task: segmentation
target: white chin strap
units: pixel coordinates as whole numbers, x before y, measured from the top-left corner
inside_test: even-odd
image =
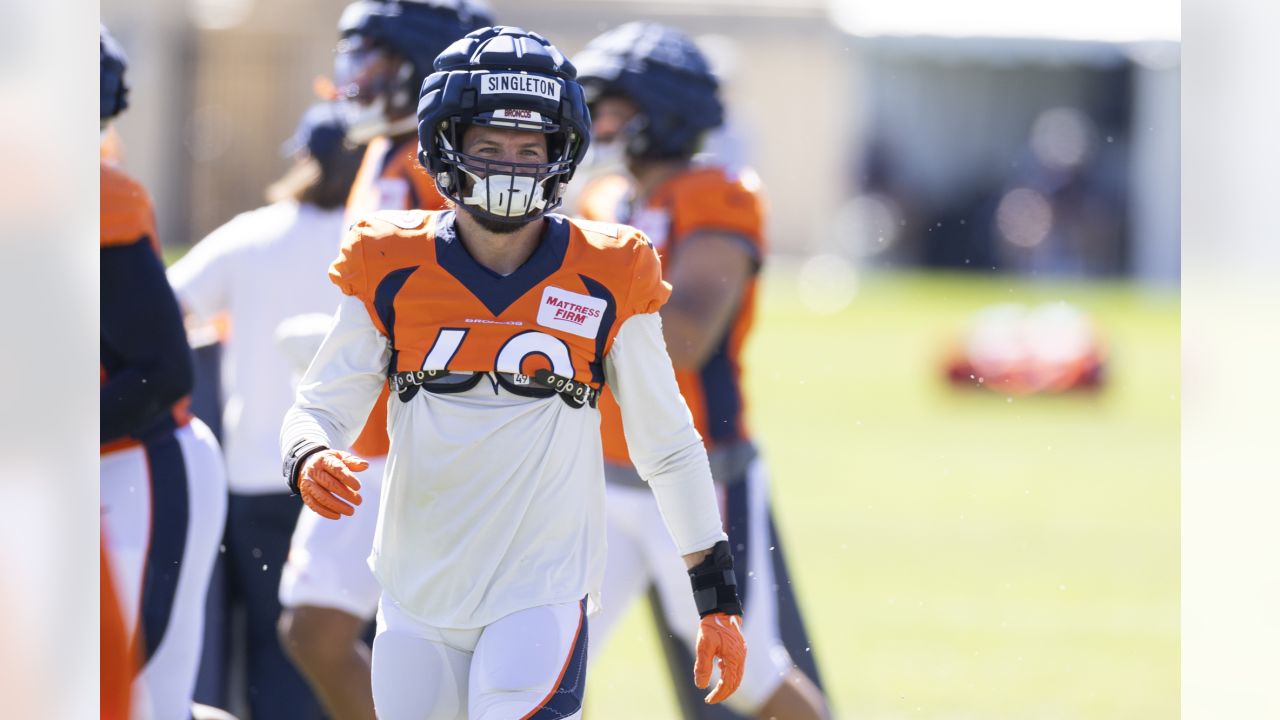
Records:
[[[394,136],[416,130],[416,117],[412,114],[395,121],[388,120],[386,112],[387,100],[386,96],[380,96],[366,106],[350,100],[344,103],[345,117],[347,124],[346,138],[352,143],[359,145],[366,144],[378,136]]]
[[[540,182],[529,176],[493,174],[483,178],[463,168],[457,168],[473,180],[471,195],[462,198],[463,204],[476,206],[490,213],[505,217],[521,217],[534,211],[540,211],[547,205],[543,185],[549,178],[545,178]]]

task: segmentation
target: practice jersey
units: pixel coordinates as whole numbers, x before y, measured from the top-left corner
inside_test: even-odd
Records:
[[[303,380],[281,437],[285,451],[301,439],[338,447],[358,426],[379,385],[391,374],[390,447],[379,522],[370,563],[385,593],[410,614],[436,627],[476,628],[523,608],[590,597],[594,608],[604,564],[603,477],[597,399],[606,377],[618,387],[640,469],[649,473],[681,553],[709,547],[723,536],[706,456],[679,396],[662,341],[657,311],[671,291],[661,278],[658,258],[644,236],[631,228],[547,216],[540,243],[522,267],[503,277],[476,263],[456,235],[454,212],[380,212],[354,225],[329,275],[346,296],[336,324]]]
[[[594,220],[626,222],[647,233],[659,253],[665,273],[677,262],[680,245],[701,232],[726,234],[740,239],[756,262],[733,318],[708,360],[699,368],[675,368],[679,386],[708,449],[735,444],[747,438],[741,362],[742,348],[752,328],[755,307],[756,279],[765,250],[763,204],[758,179],[750,170],[734,173],[717,166],[702,166],[681,173],[661,184],[642,206],[633,206],[629,183],[619,176],[606,176],[591,182],[580,200],[584,216]],[[620,465],[630,462],[617,405],[607,390],[601,401],[603,443],[606,460]]]
[[[163,300],[173,303],[171,291],[163,282],[163,270],[147,280],[161,282],[143,286],[135,265],[128,264],[129,273],[115,273],[103,278],[102,301],[109,304],[118,295],[130,298],[133,294],[124,284],[133,282],[132,290],[149,297],[132,297],[142,305],[136,309],[126,306],[103,308],[100,344],[100,385],[105,386],[120,373],[130,370],[130,356],[136,353],[140,343],[148,345],[148,336],[170,348],[172,352],[189,352],[184,336],[176,337],[182,330],[180,321],[159,327],[164,318],[160,307],[149,304],[152,291],[167,295]],[[144,244],[158,259],[160,250],[152,206],[148,193],[141,185],[110,164],[102,162],[100,166],[100,251],[129,248]],[[167,431],[186,424],[191,418],[185,398],[147,427],[136,427],[128,436],[105,438],[99,449],[102,454],[137,445],[140,431]],[[131,393],[158,390],[157,383],[150,388],[145,385],[149,380],[164,379],[163,372],[171,366],[166,364],[157,368],[148,368],[158,374],[142,378]],[[128,327],[116,327],[122,315],[118,308],[134,313],[122,320]],[[115,338],[128,338],[130,347],[116,346]],[[189,361],[182,357],[173,366],[189,367]],[[135,398],[123,403],[135,407],[143,403]],[[116,266],[114,259],[110,264],[103,262],[105,273]]]
[[[384,136],[377,137],[369,143],[349,196],[346,211],[346,218],[348,225],[377,210],[443,210],[447,201],[439,193],[432,178],[418,162],[416,155],[418,144],[416,134],[397,140]],[[386,427],[388,390],[384,390],[361,433],[351,447],[358,455],[381,456],[387,454],[388,442]]]

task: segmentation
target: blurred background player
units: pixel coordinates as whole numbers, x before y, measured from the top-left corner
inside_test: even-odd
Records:
[[[369,145],[348,205],[348,215],[351,220],[379,209],[440,209],[445,206],[431,179],[418,164],[416,114],[419,91],[438,53],[468,32],[492,24],[493,20],[487,6],[474,0],[360,0],[346,7],[339,21],[339,38],[335,61],[335,93],[347,112],[348,138],[353,143]]]
[[[362,0],[346,7],[339,23],[340,36],[335,64],[336,92],[346,113],[348,141],[369,144],[347,204],[347,224],[379,209],[441,209],[446,206],[433,181],[417,162],[416,110],[420,87],[438,54],[468,32],[493,22],[485,8],[474,3],[442,0],[431,2],[378,2]],[[279,593],[285,609],[280,621],[280,633],[288,653],[314,687],[331,716],[339,720],[374,717],[369,677],[370,650],[363,636],[376,611],[380,589],[367,564],[376,525],[383,467],[387,448],[387,392],[386,387],[352,449],[372,465],[363,475],[366,503],[353,518],[338,524],[306,511],[300,516]],[[312,332],[310,347],[299,347],[294,354],[309,361],[324,334]],[[323,271],[318,270],[297,282],[329,285]],[[304,330],[292,334],[295,346],[307,345]],[[328,260],[332,260],[341,233],[335,233]],[[336,295],[324,310],[330,314],[337,303]]]
[[[379,718],[580,718],[586,647],[584,613],[596,605],[604,558],[603,482],[595,399],[607,372],[625,405],[631,442],[667,513],[699,601],[689,611],[701,613],[698,684],[707,686],[716,657],[726,670],[710,701],[720,701],[737,687],[743,655],[732,569],[705,455],[674,382],[655,313],[668,294],[654,251],[635,229],[543,215],[559,206],[561,185],[571,177],[589,142],[588,112],[571,64],[542,37],[513,27],[478,30],[439,57],[419,105],[422,158],[457,212],[382,212],[355,223],[329,275],[347,295],[286,419],[281,438],[286,478],[315,512],[335,520],[359,511],[363,460],[337,450],[355,436],[390,373],[397,389],[390,414],[391,453],[372,564],[383,586],[373,661],[373,683]]]
[[[189,719],[204,622],[204,600],[226,510],[225,474],[218,446],[208,428],[185,411],[184,399],[192,388],[192,365],[179,308],[163,272],[151,203],[144,189],[114,166],[100,162],[100,377],[101,457],[100,480],[103,539],[131,653],[140,665],[131,700],[134,716],[162,720]],[[126,108],[125,55],[104,27],[100,33],[100,121],[102,129]]]
[[[727,703],[735,711],[762,718],[821,718],[827,715],[825,699],[812,678],[795,665],[780,636],[780,594],[790,594],[791,586],[777,570],[782,548],[771,515],[765,467],[745,427],[740,352],[753,324],[756,279],[764,256],[763,199],[754,173],[692,162],[703,135],[722,124],[724,112],[717,94],[718,82],[694,42],[676,30],[652,23],[627,23],[596,38],[575,59],[591,108],[595,140],[602,145],[616,143],[620,152],[603,151],[602,156],[622,155],[630,177],[598,177],[580,198],[584,217],[631,224],[648,234],[662,258],[665,278],[674,287],[671,301],[662,309],[663,331],[681,389],[710,455],[713,473],[722,494],[731,546],[739,563],[747,640],[752,650],[741,690]],[[604,609],[591,625],[598,639],[608,637],[626,609],[651,583],[655,585],[669,627],[689,647],[694,638],[680,562],[674,562],[660,512],[630,461],[617,407],[607,391],[601,403],[608,492],[609,550],[604,589]],[[686,712],[724,714],[723,709],[706,710],[684,702]],[[688,688],[687,680],[678,676],[676,688]]]
[[[298,501],[280,490],[276,472],[276,441],[279,423],[291,401],[293,364],[276,343],[277,328],[285,319],[305,313],[330,313],[339,296],[322,279],[343,226],[343,206],[360,163],[359,150],[346,146],[344,115],[335,103],[315,105],[305,113],[294,136],[285,144],[285,154],[294,161],[290,171],[268,189],[269,205],[236,217],[200,242],[170,269],[169,276],[183,307],[197,322],[226,314],[231,330],[223,346],[224,433],[231,492],[222,559],[226,578],[224,594],[209,603],[225,629],[219,638],[230,645],[230,614],[243,607],[248,705],[253,718],[319,718],[321,712],[307,685],[283,653],[275,632],[281,609],[278,597],[281,573],[298,516]],[[206,656],[224,672],[228,662],[226,647]],[[246,698],[235,698],[232,707],[244,706]],[[223,704],[221,687],[216,704]]]

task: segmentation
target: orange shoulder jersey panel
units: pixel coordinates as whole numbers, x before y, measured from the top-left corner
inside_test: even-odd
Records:
[[[666,271],[678,262],[680,245],[701,233],[722,233],[740,239],[754,260],[757,272],[765,250],[764,203],[758,180],[751,170],[735,174],[718,167],[697,167],[675,176],[657,187],[643,207],[631,209],[629,217],[654,240]],[[712,355],[701,368],[676,368],[676,378],[697,428],[709,448],[741,441],[747,437],[741,363],[741,351],[753,325],[756,297],[756,273],[747,282],[738,309]],[[607,391],[601,401],[603,445],[606,460],[620,464],[629,463],[619,410],[612,395]]]
[[[394,140],[385,136],[376,138],[369,143],[348,199],[346,216],[349,223],[357,221],[363,216],[381,210],[438,210],[446,207],[446,200],[439,193],[431,177],[416,159],[417,143],[416,135]],[[389,443],[386,432],[388,391],[385,387],[352,449],[358,454],[372,457],[386,455]]]
[[[377,329],[387,337],[393,349],[393,372],[444,371],[463,375],[496,372],[513,376],[517,385],[543,368],[598,389],[604,384],[603,361],[622,322],[633,314],[658,311],[671,291],[662,279],[659,258],[643,235],[631,227],[547,216],[543,237],[531,257],[513,273],[500,277],[474,261],[456,235],[453,212],[379,212],[354,224],[329,275],[343,292],[361,299]],[[416,391],[400,395],[406,402]]]
[[[153,210],[149,195],[141,185],[118,169],[106,163],[100,163],[100,243],[102,247],[130,245],[145,237],[159,250]]]
[[[752,171],[746,170],[736,174],[719,167],[701,167],[681,174],[667,181],[652,194],[648,207],[667,209],[671,224],[668,245],[674,250],[679,242],[699,232],[722,232],[738,236],[747,241],[757,256],[762,254],[765,248],[764,231],[764,205],[758,179]]]

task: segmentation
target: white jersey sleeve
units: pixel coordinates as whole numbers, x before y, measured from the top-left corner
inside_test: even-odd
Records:
[[[333,326],[333,315],[322,313],[306,313],[286,318],[277,325],[274,334],[276,346],[286,358],[291,369],[299,379],[305,373],[321,344]]]
[[[227,310],[231,301],[231,288],[239,247],[243,242],[243,236],[249,229],[243,215],[235,218],[215,230],[203,239],[167,270],[167,277],[184,311],[202,320],[206,320],[220,312]]]
[[[632,462],[653,491],[666,526],[682,555],[709,548],[728,536],[724,533],[716,494],[705,449],[678,386],[662,333],[661,318],[656,312],[632,315],[620,327],[605,363],[606,377],[621,409],[624,432]]]
[[[344,297],[339,306],[333,324],[298,386],[294,403],[284,417],[280,439],[283,456],[301,439],[335,448],[348,448],[363,427],[384,383],[391,352],[388,341],[375,327],[361,301],[353,297]]]

